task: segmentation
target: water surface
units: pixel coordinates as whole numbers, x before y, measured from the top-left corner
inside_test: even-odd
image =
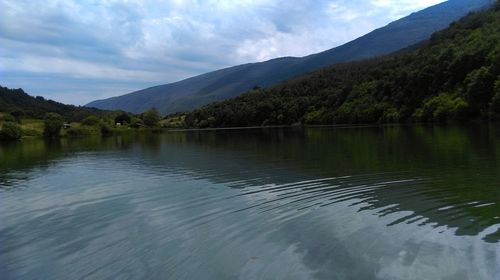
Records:
[[[500,279],[500,145],[500,129],[492,126],[446,127],[402,127],[267,129],[229,131],[180,132],[52,141],[32,140],[0,145],[0,279],[434,279]]]

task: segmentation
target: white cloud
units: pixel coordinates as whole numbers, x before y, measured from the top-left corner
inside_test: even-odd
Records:
[[[374,6],[378,8],[385,9],[393,20],[402,17],[410,12],[422,9],[439,3],[444,2],[444,0],[422,0],[418,1],[412,0],[372,0],[371,3]]]

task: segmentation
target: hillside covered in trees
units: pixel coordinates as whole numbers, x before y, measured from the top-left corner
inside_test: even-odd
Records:
[[[430,121],[461,121],[481,118],[489,119],[500,113],[500,3],[497,2],[491,9],[471,14],[454,23],[448,28],[433,35],[430,40],[404,52],[372,60],[338,65],[268,88],[256,88],[240,96],[223,102],[213,103],[187,114],[185,121],[186,126],[202,128],[209,127],[222,127],[301,124],[325,124]]]
[[[495,0],[448,0],[402,18],[343,45],[318,53],[302,57],[283,57],[263,62],[240,65],[211,72],[174,83],[152,87],[124,95],[91,102],[86,106],[112,110],[123,110],[135,113],[141,113],[152,107],[156,107],[161,113],[166,114],[191,110],[210,103],[225,100],[240,95],[255,86],[267,87],[338,63],[343,63],[385,55],[412,45],[427,39],[436,31],[444,29],[452,22],[457,20],[472,11],[476,11],[492,5]],[[312,40],[309,44],[316,44]]]
[[[44,117],[47,112],[56,113],[64,117],[70,121],[79,121],[91,115],[102,115],[108,113],[105,111],[93,108],[79,107],[71,105],[67,105],[51,100],[47,100],[40,96],[34,97],[29,95],[21,89],[11,89],[0,86],[0,112],[9,113],[15,116],[35,118],[39,119]]]

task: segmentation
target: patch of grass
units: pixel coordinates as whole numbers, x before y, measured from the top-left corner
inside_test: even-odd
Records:
[[[22,119],[20,125],[23,132],[23,136],[28,137],[39,137],[43,136],[44,125],[43,120],[35,119]]]

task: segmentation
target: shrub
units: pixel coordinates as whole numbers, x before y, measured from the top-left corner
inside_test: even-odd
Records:
[[[45,137],[56,137],[60,136],[60,132],[64,122],[63,121],[62,117],[58,114],[54,113],[47,113],[44,120],[44,133],[43,133]]]
[[[99,124],[99,119],[95,116],[90,116],[86,118],[82,121],[82,125],[89,126],[94,126],[98,124]]]
[[[13,122],[7,122],[5,123],[4,123],[1,130],[0,131],[0,140],[7,140],[5,141],[17,140],[21,138],[22,134],[22,130],[18,124]]]

